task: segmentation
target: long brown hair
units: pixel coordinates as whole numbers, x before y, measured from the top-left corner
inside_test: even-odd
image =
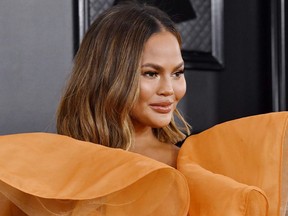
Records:
[[[129,149],[133,141],[134,131],[130,116],[130,111],[137,99],[139,92],[139,82],[140,70],[139,66],[144,45],[151,35],[164,29],[172,33],[178,40],[181,45],[181,38],[173,23],[165,13],[154,7],[134,4],[126,4],[112,7],[99,16],[90,27],[83,39],[80,47],[75,57],[73,70],[69,81],[59,106],[57,118],[57,129],[58,133],[70,136],[74,138],[101,144],[106,146],[125,149]],[[159,140],[170,143],[174,143],[184,138],[184,134],[177,128],[173,119],[167,127],[160,129],[153,129],[154,134]],[[180,115],[180,119],[184,124],[189,133],[188,125]]]

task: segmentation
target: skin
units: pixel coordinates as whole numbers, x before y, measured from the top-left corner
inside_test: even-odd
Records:
[[[174,111],[178,103],[186,93],[186,83],[184,75],[184,62],[182,58],[180,46],[175,36],[169,32],[165,31],[162,31],[151,36],[144,47],[141,61],[140,92],[139,99],[133,108],[131,114],[133,123],[135,130],[135,144],[132,150],[133,151],[165,163],[171,166],[175,167],[178,152],[178,148],[174,145],[160,142],[152,133],[152,128],[160,128],[166,126],[170,123]]]

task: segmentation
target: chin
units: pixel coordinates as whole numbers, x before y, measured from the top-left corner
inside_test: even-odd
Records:
[[[151,125],[153,128],[161,128],[165,127],[169,125],[171,121],[171,119],[170,119],[166,121],[160,120],[157,122],[156,123],[154,119],[154,121],[155,123]]]
[[[153,121],[155,124],[155,128],[160,128],[165,127],[169,125],[172,119],[172,115],[166,115],[162,116],[155,116],[155,119],[154,117]]]

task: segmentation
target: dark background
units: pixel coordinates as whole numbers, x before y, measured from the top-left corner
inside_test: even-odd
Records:
[[[271,96],[271,65],[270,60],[271,56],[270,41],[270,2],[266,0],[232,1],[225,1],[224,25],[225,49],[224,47],[225,65],[225,69],[219,75],[218,80],[219,84],[218,107],[219,121],[223,121],[244,116],[272,111]]]
[[[272,111],[271,59],[270,26],[270,1],[266,0],[255,0],[243,1],[239,0],[231,1],[226,0],[224,3],[224,69],[219,71],[191,71],[188,77],[188,97],[186,107],[186,112],[191,118],[191,122],[196,132],[201,131],[206,128],[218,123],[237,118],[264,113]]]
[[[73,1],[43,0],[12,1],[8,0],[1,0],[0,6],[0,134],[41,131],[55,132],[55,111],[68,74],[71,70],[74,45],[73,33],[75,29],[73,25]],[[273,111],[272,106],[270,22],[270,0],[236,0],[230,1],[224,0],[224,69],[220,71],[195,70],[187,71],[186,75],[187,83],[187,94],[181,105],[182,111],[193,128],[195,133],[202,131],[218,123],[246,116],[259,114]]]

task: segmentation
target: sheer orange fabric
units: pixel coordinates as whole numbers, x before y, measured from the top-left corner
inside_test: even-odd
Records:
[[[118,149],[113,149],[72,139],[64,136],[49,134],[34,133],[3,136],[0,139],[1,150],[0,155],[0,190],[2,194],[0,201],[1,216],[20,215],[46,216],[51,215],[75,215],[79,216],[96,215],[121,215],[178,215],[182,216],[187,215],[189,200],[189,193],[186,181],[182,174],[173,168],[143,156]]]
[[[287,135],[288,111],[248,117],[220,124],[199,134],[188,137],[179,151],[177,170],[164,164],[138,154],[77,140],[61,135],[42,133],[20,134],[0,136],[0,204],[1,216],[49,216],[53,215],[66,216],[122,216],[127,215],[186,216],[189,211],[189,216],[241,216],[284,216],[287,201],[288,181],[288,142]]]
[[[231,121],[215,126],[197,135],[192,136],[187,139],[181,148],[178,159],[178,168],[187,178],[190,189],[194,196],[191,195],[190,210],[190,215],[257,215],[284,216],[286,211],[288,184],[288,130],[288,112],[278,112],[252,116]],[[227,213],[228,210],[233,210],[235,213]],[[229,209],[234,206],[239,208]],[[255,213],[247,214],[246,211]],[[252,196],[257,199],[251,200]],[[251,207],[245,208],[246,205]]]

